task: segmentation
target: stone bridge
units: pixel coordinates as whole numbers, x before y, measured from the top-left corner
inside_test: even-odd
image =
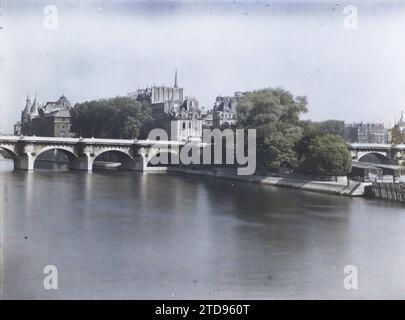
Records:
[[[161,153],[178,153],[181,147],[185,143],[174,141],[150,140],[131,140],[109,139],[87,138],[36,137],[34,136],[0,136],[0,149],[5,150],[13,160],[15,169],[30,171],[34,169],[34,164],[39,155],[49,150],[58,150],[65,154],[69,161],[69,168],[75,170],[92,171],[94,162],[97,157],[107,152],[114,152],[123,155],[121,165],[121,169],[145,171],[148,171],[148,164],[152,158]]]
[[[121,162],[121,169],[145,171],[151,169],[148,165],[151,159],[161,153],[173,153],[178,154],[184,142],[156,140],[129,140],[115,139],[81,138],[45,137],[25,136],[0,136],[0,149],[5,150],[13,160],[15,169],[30,171],[34,169],[34,164],[39,155],[49,150],[59,150],[67,156],[70,169],[77,170],[92,171],[94,162],[97,157],[107,152],[114,152],[123,155]],[[348,145],[351,153],[352,159],[360,161],[369,162],[367,157],[371,156],[382,164],[400,164],[405,162],[405,144],[392,145],[388,144],[352,143]]]
[[[368,162],[371,156],[382,164],[402,164],[405,160],[405,144],[399,144],[395,145],[391,144],[383,144],[361,143],[350,143],[349,147],[351,154],[353,160]]]

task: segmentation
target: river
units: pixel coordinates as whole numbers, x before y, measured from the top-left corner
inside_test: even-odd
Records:
[[[33,172],[13,172],[12,162],[4,159],[1,163],[0,262],[0,293],[2,299],[94,299],[284,299],[319,298],[323,299],[392,298],[405,298],[405,207],[394,203],[327,195],[211,178],[176,174],[145,174],[125,171],[73,172],[62,170],[39,169]],[[43,285],[45,275],[42,270],[48,265],[56,266],[58,273],[58,290],[46,290]],[[358,289],[347,290],[344,286],[344,268],[348,265],[356,266]]]

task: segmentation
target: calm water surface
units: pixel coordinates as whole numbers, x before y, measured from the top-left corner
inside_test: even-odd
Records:
[[[69,298],[120,298],[153,299],[296,298],[405,298],[405,207],[392,203],[325,195],[196,176],[123,172],[97,172],[89,173],[47,170],[39,170],[32,173],[12,172],[12,163],[4,159],[2,163],[1,184],[2,192],[0,217],[1,243],[0,257],[1,295],[2,299],[19,298]],[[43,286],[43,268],[47,265],[56,265],[59,276],[59,290],[45,290]],[[358,270],[359,290],[346,290],[343,285],[345,275],[343,270],[346,265],[355,265]]]

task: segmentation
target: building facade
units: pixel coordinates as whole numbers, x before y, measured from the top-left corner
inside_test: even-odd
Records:
[[[37,97],[32,103],[29,95],[27,98],[25,107],[21,114],[21,120],[14,125],[14,135],[30,135],[54,137],[71,137],[71,120],[70,111],[72,108],[70,101],[63,95],[56,101],[47,102],[41,106],[37,101]]]
[[[227,97],[219,96],[217,97],[214,105],[212,119],[213,117],[213,125],[217,127],[228,124],[228,125],[232,125],[236,123],[237,119],[237,112],[236,108],[240,100],[244,94],[243,92],[235,92],[235,96],[225,96]]]
[[[201,111],[199,107],[199,103],[197,99],[193,97],[186,97],[183,101],[175,117],[179,119],[187,119],[196,120],[201,119]]]
[[[355,123],[353,124],[347,124],[346,126],[347,138],[349,142],[354,143],[373,143],[384,144],[388,142],[389,133],[382,123]]]
[[[171,137],[171,140],[178,141],[194,140],[202,138],[202,129],[201,113],[198,100],[193,97],[184,97],[184,89],[178,86],[177,71],[175,73],[174,85],[172,87],[168,86],[155,86],[137,90],[133,92],[129,92],[127,96],[141,102],[146,102],[150,104],[152,115],[154,119],[166,118],[168,115],[171,122],[175,127],[174,133]]]
[[[191,141],[198,142],[202,141],[202,120],[181,119],[177,119],[179,120],[172,121],[171,134],[171,141],[187,142]]]
[[[394,125],[390,131],[389,132],[389,139],[390,143],[397,144],[401,144],[405,143],[405,124],[404,113],[402,110],[401,115],[399,121],[394,121]]]
[[[204,128],[209,128],[213,127],[213,110],[211,109],[206,112],[202,113],[201,117],[202,121],[202,124]]]
[[[401,116],[399,120],[399,121],[394,125],[398,127],[401,133],[405,133],[405,122],[404,113],[402,110],[401,115]]]
[[[174,87],[166,86],[156,86],[139,89],[133,92],[129,92],[127,96],[141,102],[146,102],[150,103],[152,111],[152,116],[155,118],[163,117],[165,115],[176,115],[180,112],[180,108],[184,101],[184,89],[178,86],[177,77],[177,70],[175,73]]]

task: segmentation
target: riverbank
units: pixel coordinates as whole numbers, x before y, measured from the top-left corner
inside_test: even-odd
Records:
[[[344,181],[338,180],[337,182],[331,181],[323,181],[307,179],[289,174],[281,177],[252,175],[253,176],[238,176],[234,170],[224,168],[206,169],[190,169],[174,167],[150,167],[148,173],[159,172],[169,172],[207,176],[230,180],[267,185],[290,188],[313,192],[356,197],[364,196],[366,186],[371,185],[371,183],[363,183],[354,181],[350,181],[349,185]],[[105,161],[97,161],[94,165],[95,169],[108,170],[118,170],[120,166],[120,163],[109,162]],[[57,162],[52,160],[40,159],[45,162]]]
[[[327,181],[320,181],[299,179],[292,176],[288,177],[283,177],[261,176],[256,175],[252,176],[237,176],[234,170],[226,169],[191,169],[168,167],[166,171],[171,172],[190,174],[215,177],[219,178],[252,183],[297,189],[307,191],[330,194],[357,197],[364,195],[365,186],[369,185],[371,183],[363,183],[354,181],[350,181],[349,186],[347,183]]]

